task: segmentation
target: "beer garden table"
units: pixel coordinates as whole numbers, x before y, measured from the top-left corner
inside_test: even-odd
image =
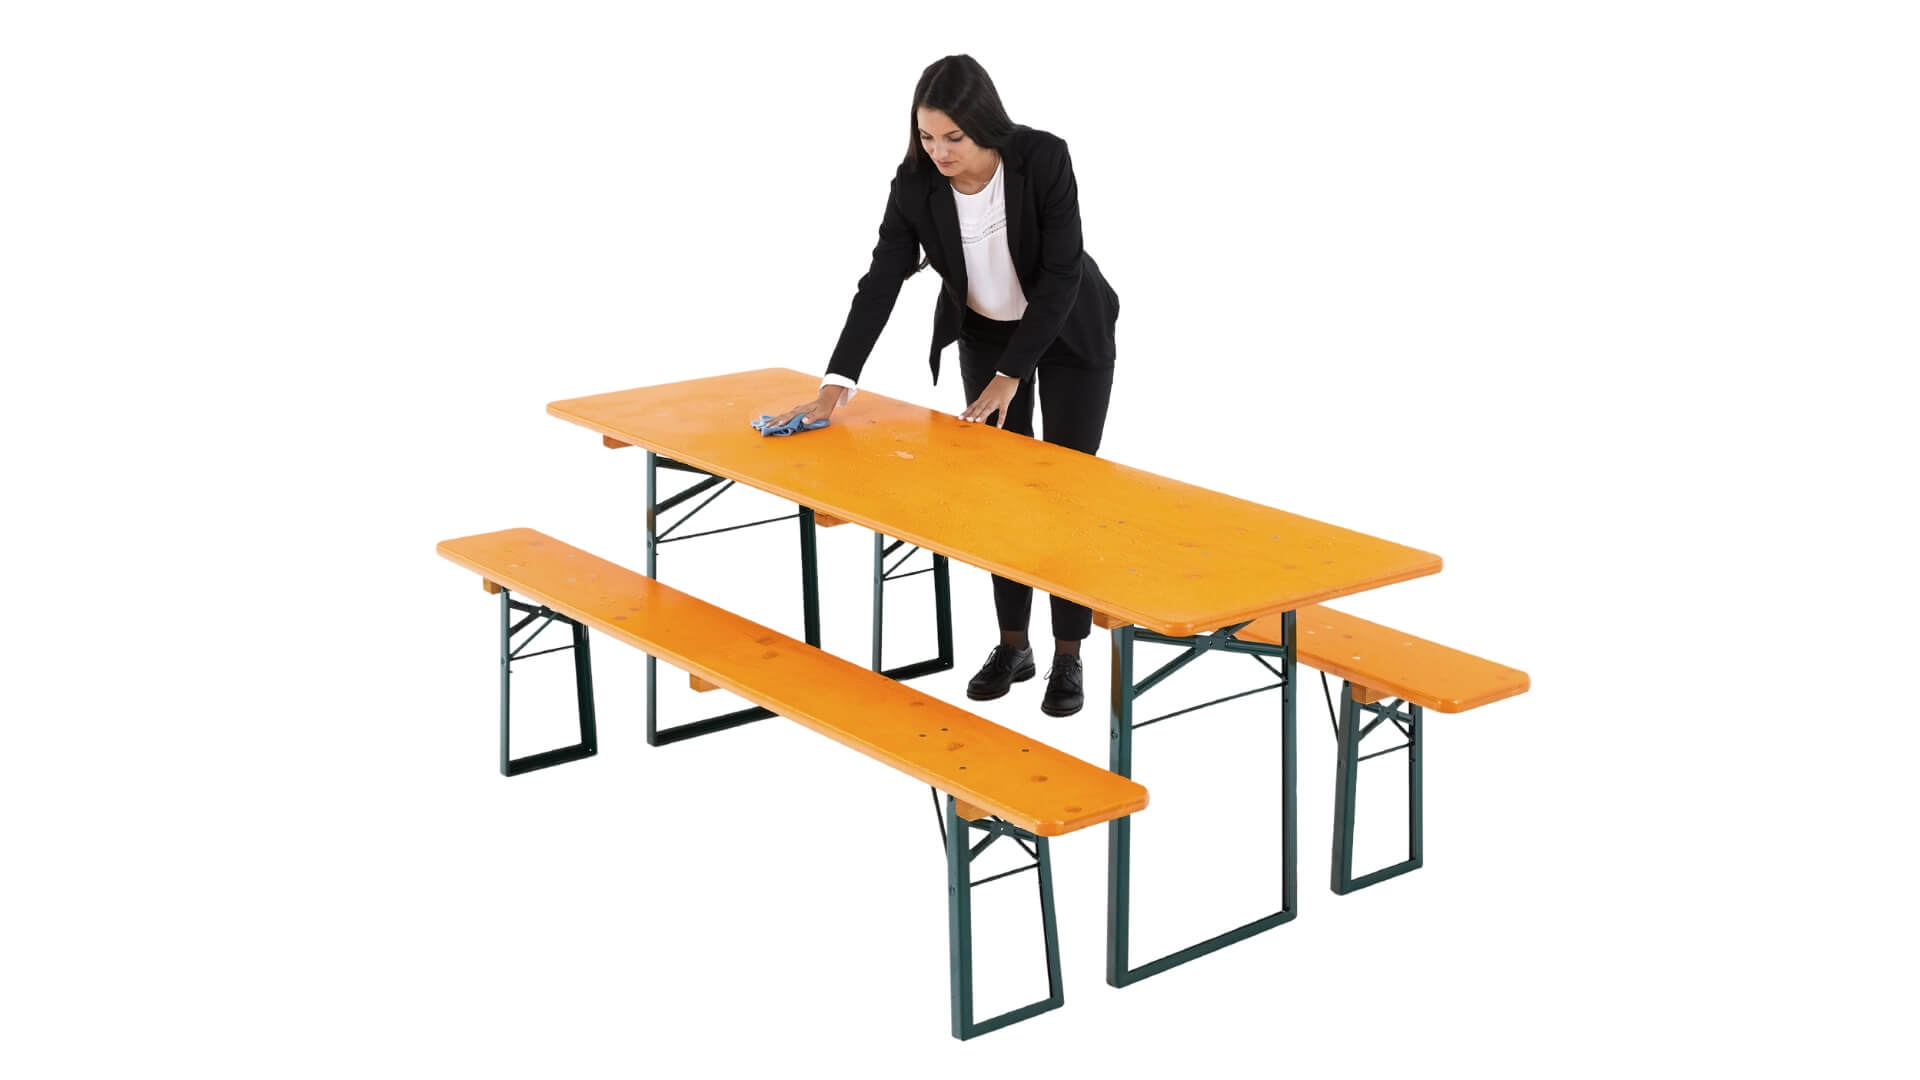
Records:
[[[549,414],[599,432],[608,446],[641,446],[647,453],[647,575],[656,576],[659,545],[709,533],[671,534],[733,482],[798,503],[805,640],[821,645],[815,527],[852,522],[874,531],[873,668],[880,671],[884,588],[914,550],[888,568],[886,561],[904,543],[931,553],[935,590],[937,656],[884,671],[903,679],[953,667],[948,559],[955,559],[1089,607],[1112,638],[1110,770],[1131,777],[1135,700],[1207,651],[1250,654],[1277,677],[1281,698],[1282,905],[1270,914],[1143,965],[1129,964],[1131,820],[1109,822],[1107,981],[1124,986],[1292,920],[1297,910],[1294,611],[1306,605],[1437,572],[1442,562],[1436,555],[867,391],[836,411],[829,427],[786,437],[763,437],[748,424],[758,412],[814,396],[819,376],[773,367],[551,402]],[[664,730],[658,727],[656,663],[648,657],[648,741],[658,745],[770,716],[757,707]],[[1184,646],[1184,651],[1136,683],[1133,646],[1145,642]],[[1255,619],[1282,614],[1281,643],[1239,639],[1235,634]],[[702,477],[685,490],[661,496],[662,470]],[[707,499],[663,529],[659,517],[704,493]]]

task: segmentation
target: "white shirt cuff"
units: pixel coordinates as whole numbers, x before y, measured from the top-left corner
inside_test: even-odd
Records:
[[[849,403],[857,392],[857,388],[854,382],[842,375],[835,373],[828,373],[823,376],[822,387],[829,385],[844,387],[847,391],[842,400],[842,404]]]

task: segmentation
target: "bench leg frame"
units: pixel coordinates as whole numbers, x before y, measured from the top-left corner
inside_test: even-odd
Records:
[[[821,645],[821,624],[816,527],[813,509],[801,506],[799,513],[677,537],[669,536],[733,484],[696,467],[651,452],[647,451],[646,575],[658,580],[658,550],[661,544],[793,518],[798,518],[804,641],[817,648]],[[657,659],[649,653],[646,659],[646,730],[648,745],[661,746],[772,717],[773,712],[758,706],[662,729],[659,723]],[[659,495],[658,474],[662,469],[693,474],[706,478],[662,500]],[[658,528],[659,515],[716,486],[717,490],[664,530]]]
[[[588,631],[586,626],[543,605],[532,605],[513,599],[511,592],[503,587],[499,590],[501,639],[500,658],[500,768],[503,776],[512,776],[596,755],[597,743]],[[580,739],[577,744],[516,758],[510,756],[512,661],[550,652],[573,651]],[[537,636],[554,622],[564,623],[572,629],[572,644],[522,655]],[[516,647],[513,639],[517,633],[536,619],[545,620]],[[527,616],[516,624],[512,617],[516,611]]]
[[[1222,701],[1270,689],[1281,689],[1281,813],[1282,907],[1277,911],[1136,968],[1129,963],[1131,852],[1131,816],[1109,822],[1107,982],[1114,987],[1124,987],[1289,922],[1297,915],[1297,842],[1295,720],[1295,615],[1289,611],[1283,618],[1283,643],[1277,646],[1256,642],[1242,642],[1233,636],[1245,623],[1189,638],[1170,637],[1129,626],[1112,628],[1111,771],[1131,778],[1133,729]],[[1277,683],[1135,724],[1132,710],[1137,697],[1207,651],[1251,654],[1280,679]],[[1188,650],[1136,685],[1132,671],[1135,640],[1188,646]],[[1277,657],[1282,665],[1276,672],[1262,657]]]
[[[1357,703],[1351,682],[1344,683],[1339,726],[1331,880],[1332,891],[1341,896],[1421,868],[1423,861],[1423,818],[1421,744],[1422,707],[1395,699],[1372,704]],[[1408,858],[1356,878],[1353,873],[1353,856],[1358,764],[1366,759],[1401,750],[1407,752],[1408,808]],[[1362,739],[1383,722],[1390,722],[1406,741],[1400,745],[1362,755]],[[1368,714],[1374,719],[1362,725]]]
[[[907,541],[895,539],[890,545],[883,534],[876,532],[874,536],[872,587],[872,670],[893,679],[902,680],[951,669],[954,665],[954,656],[949,559],[945,556],[932,552],[932,566],[903,572],[899,568],[921,548],[914,546],[889,567],[886,560]],[[884,617],[884,595],[886,582],[928,573],[934,574],[935,604],[936,657],[888,669],[883,667]]]
[[[943,827],[948,872],[951,1030],[955,1039],[967,1040],[1063,1006],[1064,996],[1048,841],[995,817],[971,822],[959,817],[953,796],[944,796]],[[971,889],[992,880],[1036,868],[1048,971],[1049,997],[978,1022],[973,1016],[973,993]],[[976,882],[972,880],[970,866],[975,857],[1001,836],[1008,836],[1034,856],[1035,863]],[[970,846],[973,829],[987,832],[986,838]]]

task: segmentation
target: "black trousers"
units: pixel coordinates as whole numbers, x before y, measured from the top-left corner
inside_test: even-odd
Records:
[[[1039,397],[1045,441],[1091,454],[1098,452],[1110,400],[1113,370],[1079,368],[1077,361],[1053,362],[1055,344],[1044,354],[1034,373],[1024,380],[1007,409],[1006,430],[1033,437],[1035,397]],[[968,308],[958,342],[963,385],[968,404],[975,400],[994,378],[1006,344],[1018,322],[989,320]],[[996,614],[1002,631],[1026,632],[1030,621],[1033,588],[996,575],[992,576]],[[1050,597],[1053,634],[1059,640],[1084,640],[1091,632],[1091,609],[1056,597]],[[999,423],[997,412],[988,422]]]

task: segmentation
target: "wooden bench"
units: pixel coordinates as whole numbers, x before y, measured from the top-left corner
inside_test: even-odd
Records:
[[[488,590],[501,596],[501,768],[507,776],[589,756],[597,752],[587,634],[589,627],[665,661],[704,683],[728,690],[906,774],[946,795],[942,815],[948,867],[952,1032],[962,1040],[1061,1006],[1063,999],[1048,840],[1145,809],[1147,790],[1133,782],[914,689],[533,530],[513,529],[441,542],[438,554],[480,575]],[[1025,848],[1038,875],[1050,992],[1047,998],[978,1023],[972,1017],[971,887],[970,861],[1000,836]],[[572,626],[574,645],[540,651],[574,651],[581,723],[580,744],[519,759],[509,758],[511,664],[546,626],[557,621]],[[519,633],[541,618],[541,624],[515,645]],[[977,845],[970,842],[975,829],[987,834]]]
[[[1336,731],[1338,746],[1331,890],[1342,895],[1419,868],[1423,863],[1422,824],[1421,722],[1425,708],[1445,713],[1464,712],[1529,690],[1527,673],[1316,604],[1297,611],[1297,661],[1345,680]],[[1353,874],[1353,842],[1358,762],[1398,750],[1407,751],[1409,852],[1406,860],[1355,878]],[[1362,755],[1360,741],[1383,723],[1390,723],[1406,739],[1402,744]],[[1281,617],[1273,616],[1254,621],[1237,635],[1242,639],[1278,643],[1281,639]]]

